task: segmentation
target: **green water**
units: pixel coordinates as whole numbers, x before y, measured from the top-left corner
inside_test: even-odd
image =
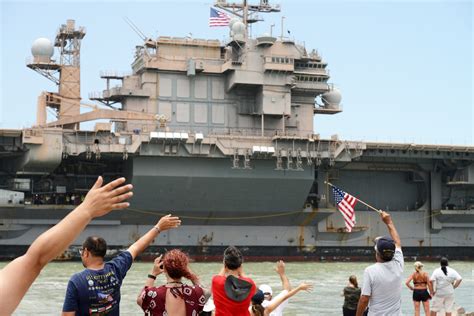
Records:
[[[355,274],[361,284],[364,269],[371,262],[359,263],[314,263],[286,263],[286,271],[292,285],[296,285],[302,281],[314,283],[314,289],[312,293],[300,292],[291,299],[284,315],[342,315],[342,307],[343,299],[340,295],[349,275]],[[82,269],[81,263],[62,262],[49,264],[43,271],[24,298],[14,315],[56,315],[60,314],[68,279],[74,273]],[[121,315],[144,315],[134,301],[143,286],[152,264],[137,262],[132,267],[124,281],[122,288]],[[457,304],[464,307],[468,311],[474,311],[474,262],[456,262],[452,261],[449,265],[458,271],[464,279],[461,285],[455,292]],[[245,263],[244,270],[258,284],[267,283],[271,285],[276,293],[281,289],[281,281],[273,269],[274,264],[269,262],[261,263]],[[212,275],[216,274],[220,269],[221,265],[217,263],[194,263],[190,266],[198,274],[205,285],[209,286]],[[413,307],[410,290],[403,285],[402,298],[402,306],[404,315],[413,315]],[[440,265],[436,263],[426,263],[425,269],[429,274]],[[412,262],[406,262],[404,276],[408,277],[413,270]],[[164,279],[161,275],[157,280],[156,284],[160,284]],[[1,268],[7,263],[0,263]]]

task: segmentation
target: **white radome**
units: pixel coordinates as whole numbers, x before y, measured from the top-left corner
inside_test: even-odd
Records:
[[[245,32],[245,24],[240,21],[236,21],[232,26],[232,30],[234,34],[235,35],[240,34],[244,34]]]
[[[240,22],[240,19],[234,17],[233,19],[232,17],[229,23],[229,28],[232,30],[233,25],[237,22]]]
[[[334,88],[329,91],[325,93],[321,96],[321,98],[323,102],[326,106],[334,106],[339,105],[342,99],[341,92],[336,88]]]
[[[54,48],[52,43],[49,39],[45,38],[37,38],[33,43],[31,49],[32,55],[35,57],[47,57],[51,58],[53,56],[54,52]]]

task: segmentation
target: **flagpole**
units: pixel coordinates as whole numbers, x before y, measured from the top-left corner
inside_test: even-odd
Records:
[[[359,202],[363,204],[373,210],[380,214],[383,212],[381,210],[377,209],[361,200],[357,198],[358,202]],[[330,185],[332,187],[336,187],[333,184],[327,181],[324,181],[324,183]]]

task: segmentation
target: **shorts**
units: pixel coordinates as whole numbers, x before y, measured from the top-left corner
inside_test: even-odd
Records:
[[[436,312],[440,311],[440,310],[444,309],[446,313],[450,313],[453,311],[454,303],[454,295],[444,296],[440,297],[435,295],[432,300],[431,311]]]
[[[413,294],[413,301],[415,301],[420,302],[420,301],[424,302],[430,299],[431,297],[427,289],[414,289]]]

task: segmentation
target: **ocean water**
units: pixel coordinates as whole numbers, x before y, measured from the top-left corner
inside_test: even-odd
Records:
[[[285,310],[284,315],[342,315],[342,307],[343,299],[341,293],[350,275],[355,273],[361,285],[364,268],[373,262],[359,262],[355,263],[341,262],[316,263],[312,262],[304,263],[291,263],[286,263],[286,272],[292,285],[295,286],[301,282],[311,282],[314,286],[312,293],[300,292],[294,296]],[[68,281],[71,275],[83,268],[81,262],[53,262],[44,269],[23,300],[13,315],[56,315],[60,314]],[[136,303],[136,298],[144,284],[151,267],[151,263],[138,262],[133,264],[124,281],[122,288],[121,315],[144,315]],[[474,262],[460,262],[452,261],[449,265],[458,271],[464,279],[455,293],[457,305],[464,307],[468,311],[474,311]],[[274,271],[274,263],[270,262],[252,263],[244,263],[244,271],[258,284],[266,283],[271,285],[275,294],[282,289],[279,277]],[[204,285],[209,286],[212,276],[220,270],[222,264],[216,263],[191,263],[191,269],[199,275]],[[404,315],[413,315],[412,293],[403,283],[402,292],[402,307]],[[407,277],[414,271],[412,262],[406,262],[404,276]],[[440,265],[436,263],[425,263],[425,269],[429,274]],[[164,276],[159,276],[155,284],[163,284]],[[0,266],[1,268],[7,263],[3,262]]]

